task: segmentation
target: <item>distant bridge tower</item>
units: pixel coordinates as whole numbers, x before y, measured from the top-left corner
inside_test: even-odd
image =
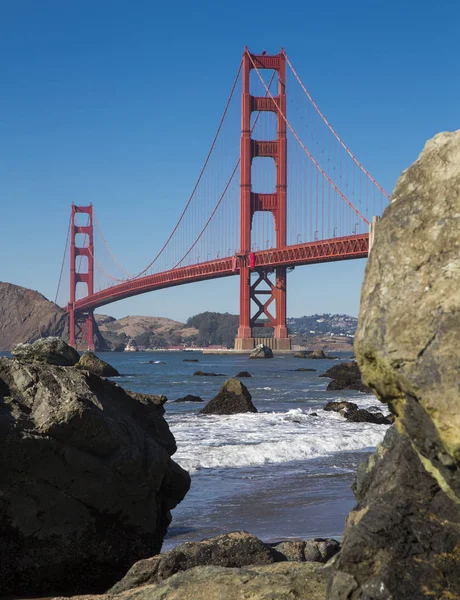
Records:
[[[67,308],[69,315],[69,344],[77,348],[77,343],[81,340],[84,349],[94,350],[94,319],[92,310],[77,313],[75,309],[76,293],[78,283],[84,283],[87,287],[87,296],[94,294],[94,253],[93,230],[93,206],[77,206],[72,203],[70,238],[70,301]],[[78,213],[88,214],[88,225],[75,225],[75,216]],[[84,236],[82,245],[77,245],[76,236],[80,234]],[[80,268],[84,268],[86,263],[86,270],[80,271]],[[81,257],[86,257],[86,261]]]
[[[274,338],[265,340],[267,344],[278,350],[289,350],[290,346],[286,323],[286,267],[275,268],[275,282],[270,279],[270,272],[266,269],[257,269],[257,279],[251,286],[251,272],[253,265],[251,250],[251,236],[253,216],[257,211],[268,211],[273,214],[276,233],[276,248],[287,246],[287,225],[286,212],[287,190],[287,151],[286,124],[282,114],[286,117],[286,97],[285,84],[286,58],[283,50],[277,55],[250,55],[246,49],[243,56],[242,74],[242,124],[240,158],[241,181],[240,198],[240,253],[238,257],[240,269],[240,319],[238,333],[235,342],[235,349],[240,350],[252,349],[256,342],[252,335],[252,328],[264,326],[274,328]],[[257,157],[273,158],[276,165],[276,193],[262,193],[252,189],[251,172],[252,160]],[[274,97],[258,97],[250,95],[250,72],[253,67],[252,60],[258,70],[269,69],[277,71],[278,77],[278,95]],[[277,116],[277,140],[260,140],[251,139],[251,115],[252,111],[271,111]],[[257,310],[251,317],[251,302],[255,303]],[[274,301],[275,307],[275,315],[268,309]],[[261,315],[265,318],[263,323],[257,321]]]

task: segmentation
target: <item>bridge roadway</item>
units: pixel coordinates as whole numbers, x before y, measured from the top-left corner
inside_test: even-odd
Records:
[[[80,312],[89,311],[110,303],[147,292],[194,282],[239,274],[239,265],[241,260],[249,261],[249,257],[240,256],[236,257],[228,257],[178,268],[126,281],[97,292],[90,296],[75,301],[75,311]],[[292,267],[310,264],[360,258],[367,258],[369,249],[369,234],[365,233],[293,245],[279,249],[275,248],[254,252],[252,270],[255,271],[260,268]]]

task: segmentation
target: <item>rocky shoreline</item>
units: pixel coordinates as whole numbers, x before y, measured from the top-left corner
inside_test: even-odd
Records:
[[[55,593],[82,599],[191,600],[392,600],[451,599],[460,597],[460,407],[458,382],[460,314],[459,284],[460,264],[460,237],[457,230],[460,211],[460,131],[441,134],[429,141],[416,163],[400,176],[391,203],[378,226],[363,285],[359,325],[355,343],[357,363],[336,365],[326,373],[332,389],[370,389],[390,410],[390,417],[371,410],[362,411],[349,401],[335,402],[325,407],[356,423],[364,418],[394,421],[374,454],[357,469],[354,490],[357,504],[348,517],[341,546],[333,539],[284,541],[272,546],[245,532],[237,531],[195,543],[186,543],[160,555],[172,508],[185,497],[190,485],[190,475],[172,460],[177,445],[163,416],[166,397],[129,392],[100,375],[106,368],[93,356],[80,357],[55,337],[15,350],[15,359],[0,358],[0,579],[3,593],[30,595]],[[239,380],[229,379],[207,406],[226,416],[229,409],[252,411],[250,393]]]

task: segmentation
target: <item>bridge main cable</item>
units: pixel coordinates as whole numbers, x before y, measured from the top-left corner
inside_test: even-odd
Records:
[[[136,279],[144,275],[156,262],[166,248],[173,237],[184,217],[189,207],[202,178],[208,164],[224,122],[226,116],[238,81],[242,66],[242,61],[241,61],[230,92],[222,115],[216,132],[202,168],[194,187],[182,212],[176,224],[168,238],[153,260],[141,271],[129,279],[131,280]],[[109,276],[113,280],[121,282],[126,281],[126,279],[120,279]]]
[[[279,113],[298,142],[317,169],[333,188],[346,203],[365,224],[369,226],[370,224],[368,220],[362,215],[340,190],[321,167],[303,143],[295,131],[273,95],[269,90],[254,61],[250,53],[246,50],[253,67],[257,74],[265,89],[268,93]]]
[[[283,51],[287,63],[302,89],[320,116],[323,121],[331,132],[355,163],[370,180],[383,194],[390,201],[390,196],[379,184],[365,168],[354,155],[346,145],[324,115],[304,85],[285,52]]]

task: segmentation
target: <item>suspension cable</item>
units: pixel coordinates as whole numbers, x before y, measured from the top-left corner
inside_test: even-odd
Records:
[[[304,85],[285,52],[283,49],[283,54],[292,72],[306,95],[324,122],[335,137],[348,154],[356,164],[374,184],[386,197],[390,201],[390,197],[387,193],[378,183],[352,153],[326,118]]]
[[[112,258],[115,263],[120,269],[122,271],[128,275],[128,279],[135,277],[127,271],[123,267],[118,261],[111,250],[104,236],[96,215],[94,209],[93,211],[93,217],[95,221],[100,235],[106,247]]]
[[[65,261],[68,244],[70,235],[71,222],[71,218],[69,218],[69,222],[68,226],[66,243],[65,245],[63,257],[61,267],[58,283],[56,291],[55,300],[55,304],[57,304],[57,300],[59,292],[61,282],[62,278]]]
[[[177,268],[182,262],[190,253],[204,233],[212,219],[223,199],[235,175],[240,164],[240,158],[239,158],[221,195],[213,210],[205,224],[200,233],[192,245],[188,250],[184,256],[179,260],[173,268]],[[255,128],[261,113],[259,110],[255,118],[251,130],[251,135]],[[267,90],[268,91],[271,86],[274,79],[274,73],[273,73],[269,82]],[[267,97],[267,91],[264,96]]]
[[[306,153],[317,169],[341,197],[356,214],[360,218],[369,226],[369,222],[353,205],[333,182],[310,153],[297,134],[284,114],[276,100],[267,87],[250,53],[246,50],[250,60],[258,76],[280,114],[293,135]]]

